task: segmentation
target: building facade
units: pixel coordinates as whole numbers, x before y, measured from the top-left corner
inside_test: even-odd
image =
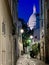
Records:
[[[19,52],[19,56],[21,56],[23,51],[23,47],[22,38],[22,32],[21,34],[22,25],[20,20],[18,20],[18,44]]]
[[[14,44],[13,33],[12,35],[13,31],[12,33],[13,29],[13,25],[14,27],[11,14],[9,7],[8,2],[7,0],[0,0],[0,65],[14,65],[14,52],[15,54],[14,49]]]
[[[45,9],[44,13],[46,21],[45,19],[44,23],[45,21],[45,57],[46,55],[45,60],[48,64],[49,62],[49,0],[46,1],[46,0],[45,1]]]
[[[20,28],[21,30],[22,26],[19,20],[18,21],[17,12],[17,0],[0,0],[0,65],[8,65],[6,64],[11,65],[16,65],[16,61],[19,56],[21,55],[21,51],[23,50],[22,41],[22,34],[20,32]]]
[[[49,40],[48,42],[49,38],[49,21],[48,23],[49,19],[49,0],[40,0],[40,19],[41,17],[40,24],[40,39],[41,43],[40,44],[40,48],[41,60],[43,60],[48,63],[49,63],[49,46],[48,48],[49,44]]]
[[[44,23],[44,0],[40,0],[40,59],[43,60],[44,60],[45,54],[44,56],[45,52],[45,36]]]
[[[19,45],[19,41],[18,43],[19,37],[19,32],[20,34],[19,27],[19,22],[18,17],[17,8],[18,0],[8,0],[11,12],[11,14],[13,18],[13,23],[16,28],[15,35],[14,34],[15,46],[15,57],[16,55],[15,60],[17,60],[17,59],[20,55],[20,52],[19,54],[20,50],[19,47],[20,49]],[[21,28],[21,27],[20,26],[20,28]],[[15,61],[15,62],[16,62],[17,61]]]
[[[18,58],[21,54],[21,49],[23,49],[19,47],[21,46],[22,48],[22,43],[21,45],[22,41],[22,33],[21,35],[20,30],[22,27],[21,23],[18,19],[18,15],[17,8],[18,0],[8,0],[11,12],[11,14],[13,18],[13,24],[15,25],[16,29],[14,37],[14,39],[16,43],[16,47],[15,51],[16,57],[14,58]]]
[[[34,42],[39,42],[40,40],[40,28],[36,28],[38,29],[35,29],[33,34],[34,40]]]

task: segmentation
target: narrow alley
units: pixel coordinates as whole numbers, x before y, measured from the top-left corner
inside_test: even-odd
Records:
[[[49,0],[0,0],[0,65],[49,65]]]

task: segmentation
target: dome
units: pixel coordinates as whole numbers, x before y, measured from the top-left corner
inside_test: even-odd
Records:
[[[35,12],[36,14],[36,9],[34,5],[33,10],[33,12],[29,18],[27,25],[28,23],[28,27],[30,27],[31,31],[36,25],[36,17]]]
[[[29,19],[28,22],[28,27],[30,27],[31,31],[34,27],[35,25],[36,27],[36,16],[33,14],[32,14]]]

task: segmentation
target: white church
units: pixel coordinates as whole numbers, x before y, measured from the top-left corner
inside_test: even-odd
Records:
[[[28,23],[27,24],[29,28],[30,26],[31,31],[36,25],[36,14],[35,16],[36,12],[36,8],[34,4],[33,8],[33,12],[29,18]]]
[[[39,33],[40,29],[35,29],[34,28],[36,28],[36,22],[37,24],[36,19],[36,14],[35,16],[36,12],[36,6],[34,4],[33,8],[33,12],[29,18],[28,23],[27,24],[29,28],[30,26],[31,31],[33,29],[34,29],[33,37],[34,37],[34,41],[37,42],[40,40],[40,31]]]

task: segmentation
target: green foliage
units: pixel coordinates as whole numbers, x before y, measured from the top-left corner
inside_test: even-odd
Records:
[[[38,43],[38,48],[40,53],[40,43]]]
[[[39,51],[38,46],[38,44],[34,44],[33,46],[32,44],[32,50],[35,56],[36,55],[37,55]]]
[[[28,37],[26,40],[25,38],[23,42],[25,47],[29,46],[31,42],[31,41]]]
[[[22,35],[22,41],[24,45],[25,46],[29,46],[29,45],[31,42],[31,40],[29,40],[30,35],[33,34],[33,29],[31,32],[30,28],[28,28],[27,24],[26,24],[22,22],[22,28],[24,29],[24,33]]]

